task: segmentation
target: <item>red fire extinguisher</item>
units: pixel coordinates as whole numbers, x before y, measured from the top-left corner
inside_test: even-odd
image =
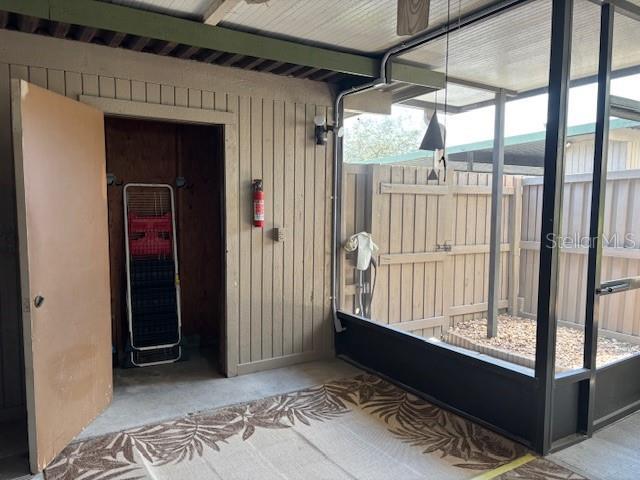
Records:
[[[263,183],[261,179],[253,180],[253,219],[255,227],[263,228],[265,223],[265,207],[264,198]]]

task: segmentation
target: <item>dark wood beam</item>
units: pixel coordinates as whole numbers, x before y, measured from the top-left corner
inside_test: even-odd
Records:
[[[134,39],[133,39],[129,45],[129,49],[130,48],[137,51],[141,51],[148,45],[151,40],[150,38],[142,37],[138,37]]]
[[[273,62],[268,66],[266,67],[261,69],[262,72],[270,72],[280,67],[285,63],[283,62]]]
[[[69,33],[71,26],[66,23],[56,22],[52,22],[49,26],[49,33],[53,36],[59,38],[66,38]]]
[[[180,58],[185,59],[191,59],[200,49],[201,48],[190,46],[182,45],[175,50],[175,55]]]
[[[202,57],[201,61],[207,63],[213,63],[224,54],[224,52],[218,51],[213,51],[203,56],[205,57]]]
[[[171,52],[175,50],[178,45],[176,43],[172,42],[162,42],[157,46],[155,47],[154,52],[159,55],[166,56],[164,55],[169,55]]]
[[[249,59],[246,63],[242,65],[242,68],[249,70],[257,69],[260,65],[266,62],[267,61],[261,58],[256,58],[254,59]]]
[[[78,32],[77,40],[84,42],[91,42],[97,33],[97,30],[92,28],[85,27],[81,27]]]
[[[301,65],[286,65],[276,71],[277,74],[286,76],[291,75],[299,71],[305,67]]]
[[[224,66],[231,66],[243,58],[245,56],[238,54],[235,55],[230,55],[223,60],[219,62],[218,63]]]
[[[126,34],[121,32],[109,32],[105,34],[104,33],[103,38],[105,44],[111,47],[119,47],[122,43],[126,37]]]
[[[34,33],[37,29],[40,23],[40,18],[35,17],[31,16],[20,16],[18,20],[18,29],[23,32],[30,33]]]
[[[332,71],[321,70],[321,71],[311,77],[312,80],[319,81],[326,81],[332,77],[333,77],[337,74],[336,73]]]
[[[317,68],[305,68],[307,69],[302,72],[299,73],[295,76],[298,78],[307,78],[314,74],[315,73],[316,73],[320,70]]]

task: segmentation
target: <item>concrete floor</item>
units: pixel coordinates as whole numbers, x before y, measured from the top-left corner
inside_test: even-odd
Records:
[[[82,432],[78,438],[87,438],[128,428],[157,422],[182,416],[186,414],[257,399],[321,384],[333,379],[355,375],[361,371],[340,360],[335,359],[308,363],[231,378],[226,378],[219,374],[213,361],[196,352],[191,354],[189,360],[173,364],[123,370],[119,369],[114,371],[114,397],[111,406]]]
[[[636,413],[596,433],[592,438],[554,454],[550,455],[550,459],[573,470],[592,480],[640,480],[640,411]]]

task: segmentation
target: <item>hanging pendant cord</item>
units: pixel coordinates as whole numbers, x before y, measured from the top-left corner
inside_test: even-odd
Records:
[[[440,161],[443,165],[444,171],[444,183],[447,179],[447,165],[446,154],[447,148],[446,141],[448,126],[447,109],[448,111],[448,81],[449,59],[449,46],[450,34],[448,30],[445,39],[446,39],[445,52],[445,86],[444,109],[444,124],[443,143],[444,147]],[[450,24],[450,20],[451,0],[447,0],[447,23]]]
[[[444,148],[441,159],[444,169],[444,181],[446,182],[447,171],[446,148],[447,150],[446,140],[448,128],[448,119],[447,115],[448,107],[448,83],[449,61],[450,31],[447,31],[445,38],[446,38],[445,53],[445,88],[444,111],[444,126],[445,124],[443,139]],[[457,30],[460,30],[461,18],[461,0],[458,0],[458,9]],[[447,23],[449,24],[451,20],[451,0],[448,0],[447,7]],[[436,110],[437,108],[437,91],[436,93]]]

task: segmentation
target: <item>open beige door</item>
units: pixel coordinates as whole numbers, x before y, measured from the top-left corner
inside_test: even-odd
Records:
[[[103,113],[93,108],[22,81],[12,80],[12,105],[22,302],[31,470],[35,472],[41,470],[93,419],[110,403],[112,395],[110,291],[109,275],[107,207]]]

